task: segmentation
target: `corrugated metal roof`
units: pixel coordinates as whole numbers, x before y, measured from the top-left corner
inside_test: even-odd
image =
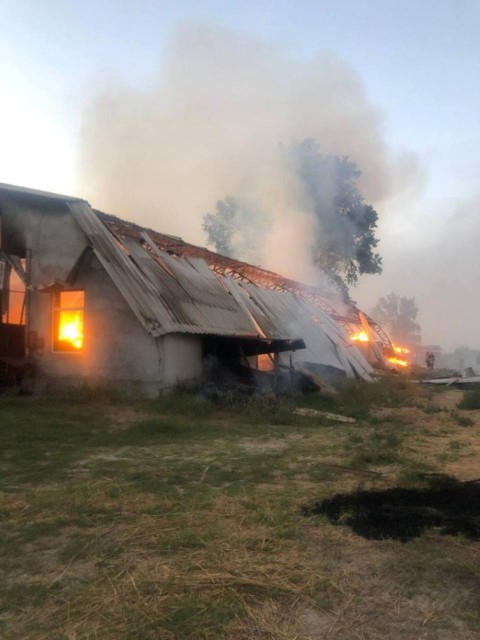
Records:
[[[135,263],[156,288],[159,301],[168,316],[168,321],[163,323],[164,332],[180,332],[225,335],[227,336],[260,337],[255,326],[206,264],[203,270],[199,259],[193,263],[183,258],[175,258],[164,252],[158,252],[162,255],[152,255],[136,240],[123,241]]]
[[[0,183],[0,191],[2,191],[23,196],[27,196],[38,199],[47,199],[58,200],[66,202],[79,200],[79,198],[73,196],[69,196],[33,189],[4,183]]]
[[[165,332],[163,326],[169,318],[164,315],[164,309],[159,305],[157,292],[152,284],[134,264],[121,246],[119,242],[106,228],[92,210],[88,203],[79,201],[80,202],[68,202],[67,204],[75,219],[90,241],[96,256],[109,274],[115,284],[146,329],[154,336],[158,336]]]
[[[218,273],[224,275],[231,275],[256,284],[263,288],[288,291],[313,300],[325,311],[335,319],[343,322],[345,314],[350,315],[355,313],[356,308],[331,288],[323,288],[295,281],[263,268],[246,263],[230,257],[221,255],[206,248],[193,245],[177,237],[167,235],[150,229],[146,229],[132,222],[125,221],[100,211],[95,211],[103,222],[117,235],[121,237],[138,238],[146,236],[147,231],[149,244],[153,244],[158,248],[171,254],[187,258],[201,258]]]

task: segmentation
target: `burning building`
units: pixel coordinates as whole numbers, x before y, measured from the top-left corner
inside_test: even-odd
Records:
[[[322,377],[340,379],[355,376],[371,380],[372,367],[350,337],[351,327],[375,329],[353,305],[346,318],[338,308],[344,306],[334,294],[287,279],[273,273],[187,243],[178,238],[161,234],[92,209],[85,200],[7,185],[0,186],[0,378],[5,382],[21,379],[36,392],[83,384],[110,384],[151,396],[179,383],[198,384],[210,356],[229,368],[244,367],[254,371],[277,367],[312,370]]]

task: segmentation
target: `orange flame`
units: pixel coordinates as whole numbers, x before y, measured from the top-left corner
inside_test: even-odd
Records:
[[[369,342],[370,340],[368,335],[365,330],[361,331],[350,335],[350,339],[353,341],[364,342]]]
[[[405,360],[400,358],[394,357],[389,357],[387,359],[389,363],[402,367],[408,367],[409,363]]]
[[[83,323],[83,311],[63,310],[60,312],[58,340],[71,343],[76,349],[82,349],[84,340]]]
[[[408,348],[399,346],[393,345],[393,350],[398,354],[410,354],[410,350]]]

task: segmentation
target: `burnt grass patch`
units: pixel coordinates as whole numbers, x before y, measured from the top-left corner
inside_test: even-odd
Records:
[[[342,493],[301,509],[304,516],[313,516],[324,515],[332,524],[349,526],[356,534],[365,538],[376,540],[392,539],[406,542],[420,536],[429,529],[444,535],[463,535],[469,539],[480,540],[480,480],[462,482],[453,477],[437,474],[431,474],[423,476],[424,486],[417,488],[408,488],[396,487],[383,490],[362,491],[346,494]]]

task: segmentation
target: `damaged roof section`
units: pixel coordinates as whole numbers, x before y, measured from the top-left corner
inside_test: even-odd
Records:
[[[287,291],[298,294],[307,299],[312,300],[332,317],[341,321],[345,320],[339,307],[344,307],[343,298],[330,289],[324,289],[289,279],[268,270],[214,252],[208,249],[185,242],[181,238],[148,230],[148,235],[159,249],[177,257],[192,258],[200,258],[215,272],[222,275],[228,275],[235,279],[253,282],[262,288],[266,288],[278,291]],[[96,214],[115,235],[122,237],[139,238],[145,235],[145,229],[134,223],[125,221],[106,213],[95,210]],[[349,311],[354,307],[349,305]]]
[[[189,333],[241,338],[267,342],[276,351],[307,349],[305,360],[322,361],[343,369],[349,375],[370,376],[371,368],[360,353],[351,344],[343,327],[313,300],[304,298],[298,293],[280,288],[269,288],[258,284],[233,269],[218,271],[195,251],[167,251],[152,233],[116,223],[115,231],[85,202],[75,201],[66,204],[89,239],[96,255],[146,329],[155,336],[171,333]],[[171,239],[178,245],[179,240]]]
[[[67,205],[92,244],[95,254],[146,329],[155,337],[169,333],[190,333],[248,337],[260,337],[254,324],[229,294],[227,290],[204,262],[204,269],[199,260],[191,262],[183,258],[174,258],[165,252],[151,253],[139,239],[117,237],[104,225],[86,202],[74,202]]]
[[[355,306],[354,302],[350,300],[346,302],[343,297],[329,287],[323,288],[296,281],[259,267],[213,252],[208,249],[190,244],[177,237],[148,230],[148,238],[161,250],[177,257],[192,258],[199,258],[203,261],[217,274],[224,275],[243,282],[252,282],[263,290],[267,289],[292,293],[299,297],[312,303],[327,314],[330,318],[344,326],[362,324],[361,313],[367,319],[371,329],[375,331],[376,338],[387,350],[392,350],[393,346],[387,334],[377,322]],[[132,238],[138,238],[145,235],[145,229],[134,223],[125,221],[111,215],[99,211],[95,211],[104,224],[117,236]]]
[[[133,311],[152,335],[157,336],[169,333],[186,333],[207,334],[259,339],[296,341],[301,337],[295,334],[293,325],[289,328],[278,323],[262,299],[262,294],[273,293],[252,285],[258,291],[255,298],[247,295],[241,284],[226,276],[219,276],[212,271],[203,259],[192,257],[175,257],[155,246],[147,234],[142,238],[120,237],[112,233],[100,220],[87,202],[68,202],[68,207],[91,243],[95,254],[126,299]]]
[[[157,288],[160,303],[169,316],[164,326],[164,332],[208,333],[232,336],[259,337],[259,333],[250,318],[234,300],[220,281],[204,262],[198,259],[190,260],[182,258],[175,258],[164,252],[153,255],[136,240],[131,239],[123,241],[133,260],[146,276]]]

